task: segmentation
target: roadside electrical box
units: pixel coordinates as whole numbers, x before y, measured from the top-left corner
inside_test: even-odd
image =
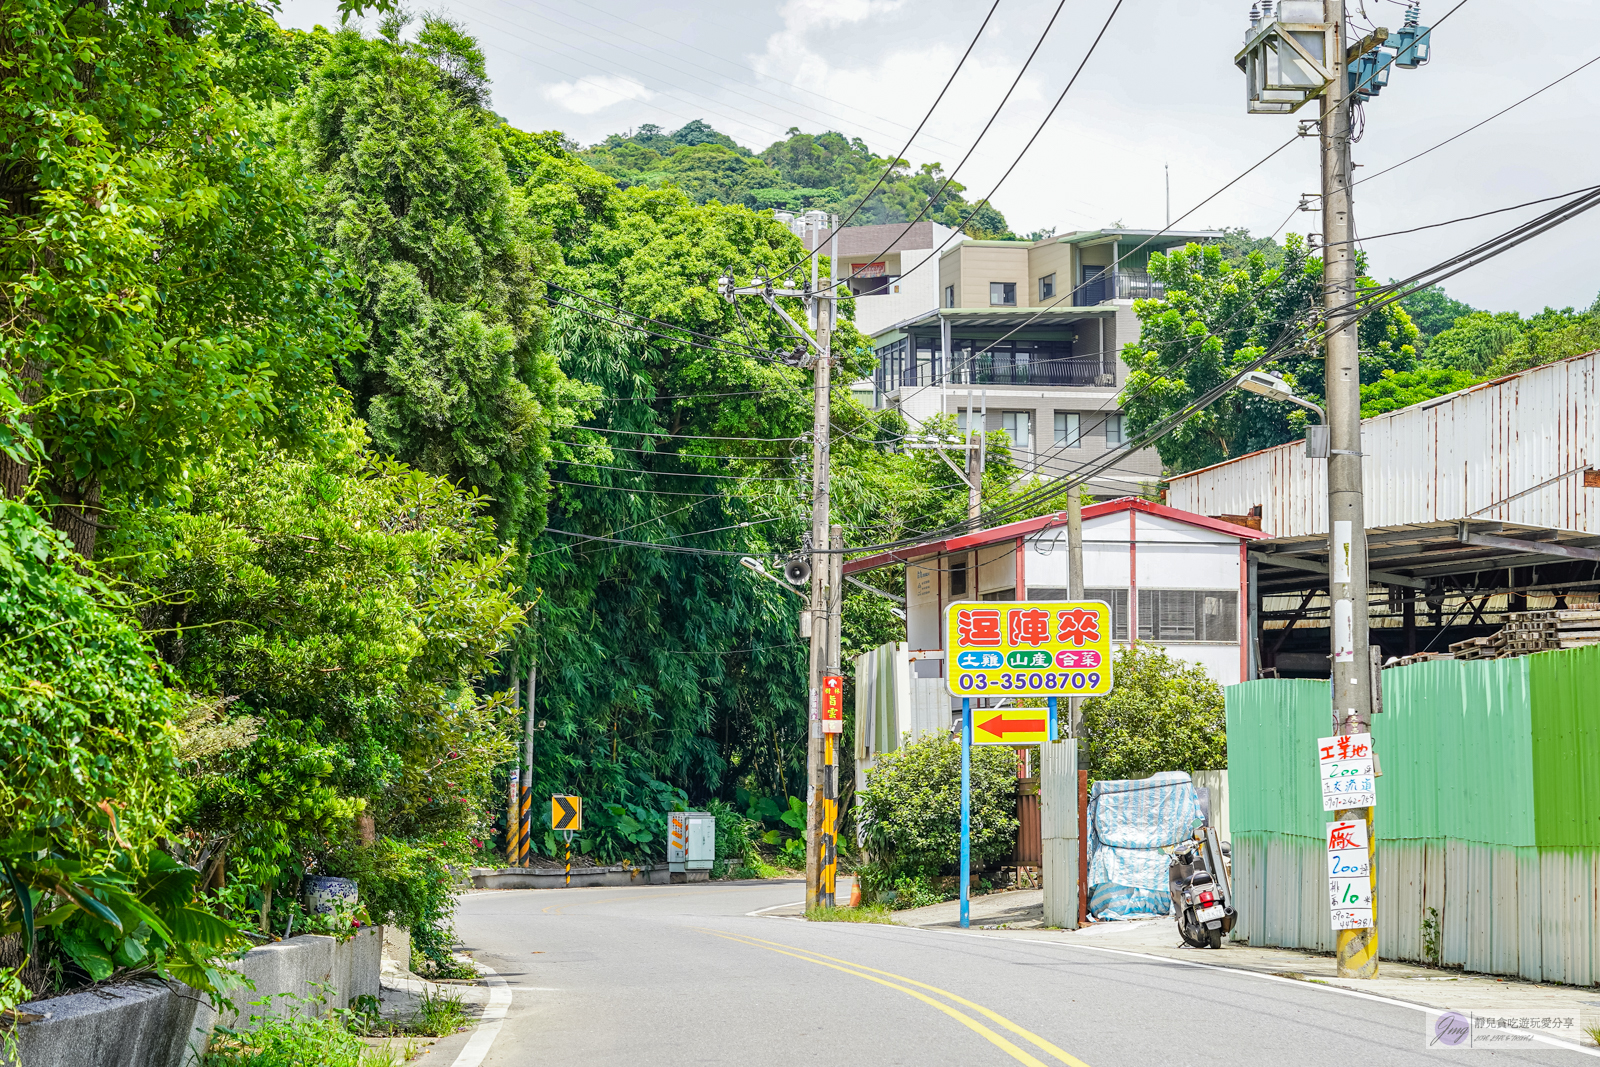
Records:
[[[715,857],[715,819],[709,812],[673,812],[668,815],[667,859],[670,881],[702,880],[707,879]]]

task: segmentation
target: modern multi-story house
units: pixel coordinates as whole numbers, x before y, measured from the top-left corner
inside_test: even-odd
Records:
[[[1220,239],[1220,232],[1110,229],[1074,232],[1034,242],[972,240],[935,222],[841,228],[837,270],[855,296],[855,324],[873,343],[879,358],[870,396],[875,407],[897,407],[915,426],[942,412],[966,427],[968,409],[985,412],[984,429],[1009,433],[1014,459],[1026,474],[1058,475],[1124,443],[1126,429],[1116,398],[1128,370],[1118,357],[1123,343],[1137,339],[1139,326],[1131,305],[1136,298],[1161,296],[1164,288],[1147,274],[1149,255],[1186,244]],[[1162,470],[1154,450],[1141,450],[1090,484],[1097,496],[1120,496],[1157,480]]]

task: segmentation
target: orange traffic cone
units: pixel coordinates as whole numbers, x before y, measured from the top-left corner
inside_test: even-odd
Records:
[[[859,878],[852,879],[849,901],[849,906],[854,907],[860,907],[862,898]]]

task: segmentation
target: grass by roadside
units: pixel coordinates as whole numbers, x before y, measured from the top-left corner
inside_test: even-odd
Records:
[[[807,910],[805,916],[808,921],[894,924],[889,907],[879,904],[854,907],[843,906],[825,907],[814,907]]]

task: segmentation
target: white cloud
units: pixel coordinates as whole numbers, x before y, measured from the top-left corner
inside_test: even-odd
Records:
[[[626,101],[647,101],[655,95],[642,84],[630,78],[611,75],[589,75],[576,80],[549,85],[542,90],[545,98],[576,114],[587,115]]]

